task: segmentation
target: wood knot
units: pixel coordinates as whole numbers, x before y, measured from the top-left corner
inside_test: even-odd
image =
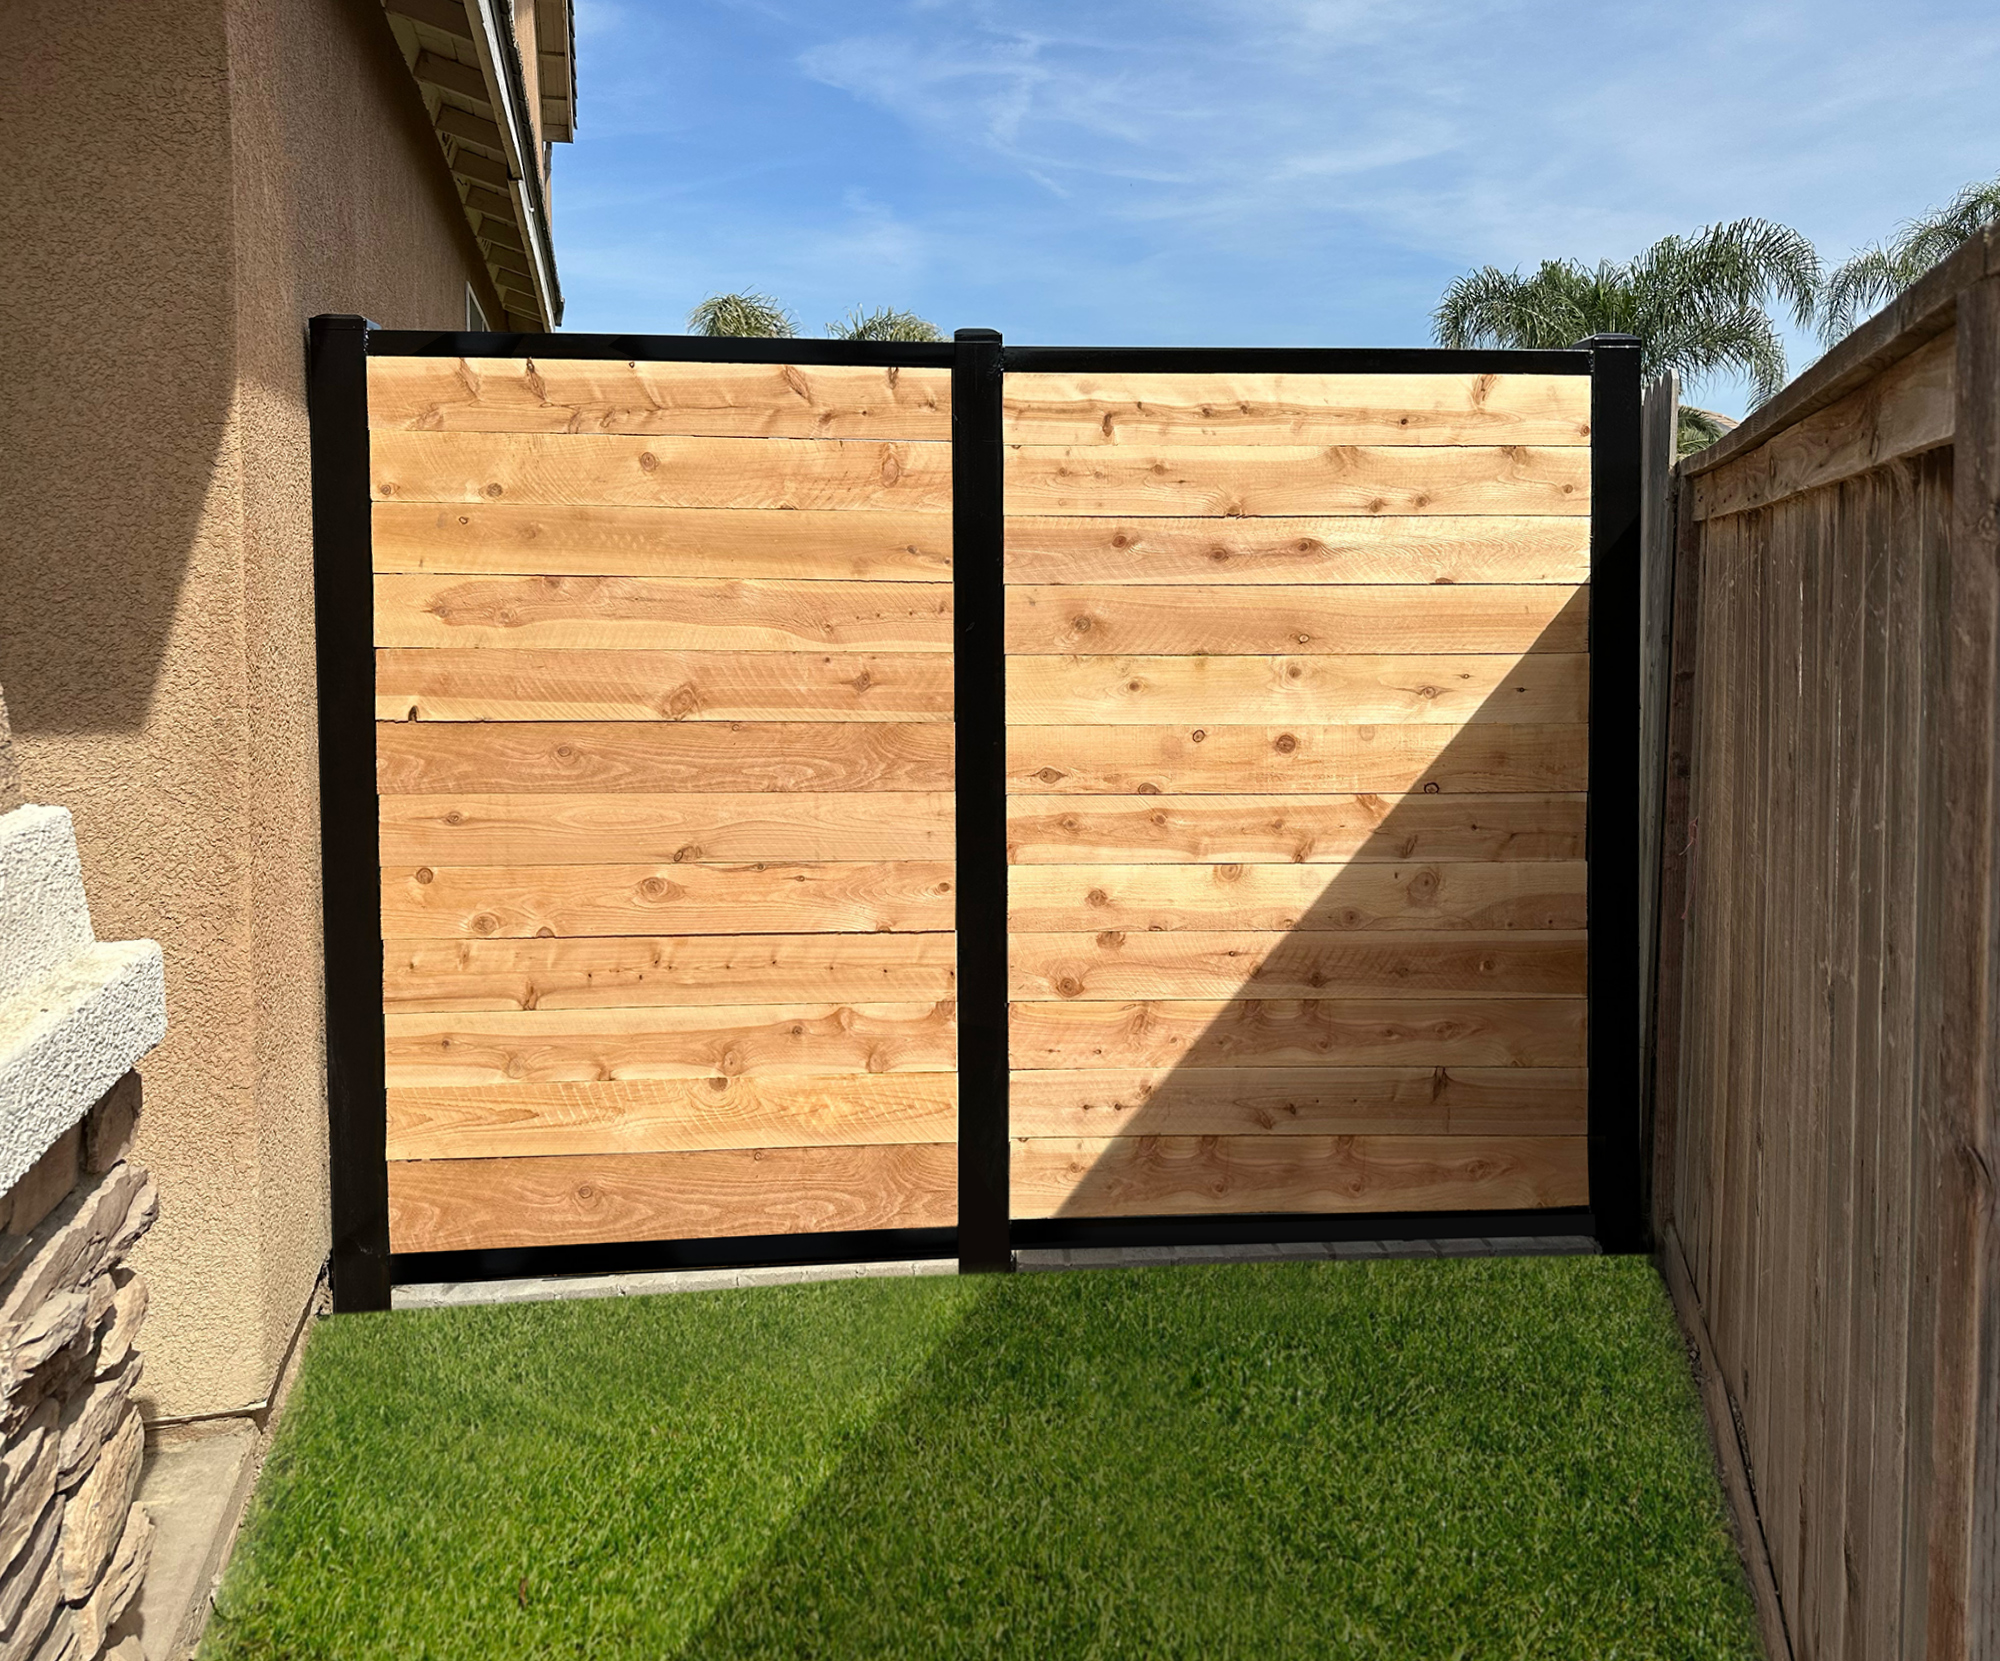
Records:
[[[1298,747],[1298,741],[1295,735],[1285,733],[1280,735],[1274,740],[1273,747],[1276,752],[1283,755],[1289,755],[1295,752]]]
[[[416,869],[415,880],[420,884],[430,884],[434,878],[434,871],[430,868],[424,867]]]

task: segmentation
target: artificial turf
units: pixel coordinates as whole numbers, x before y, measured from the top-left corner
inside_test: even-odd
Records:
[[[764,1657],[1317,1657],[1756,1657],[1758,1647],[1693,1388],[1660,1284],[1642,1259],[1562,1258],[1227,1265],[978,1278],[877,1279],[711,1293],[339,1317],[316,1331],[202,1651],[204,1658]]]

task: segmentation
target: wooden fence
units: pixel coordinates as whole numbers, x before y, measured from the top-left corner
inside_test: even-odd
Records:
[[[1011,1045],[1014,1215],[1027,1218],[1530,1208],[1587,1204],[1585,792],[1589,762],[1590,380],[1582,375],[1146,373],[1010,374],[1006,381]]]
[[[989,334],[926,346],[396,334],[323,318],[313,361],[337,1300],[379,1306],[393,1265],[462,1253],[655,1244],[778,1255],[957,1249],[967,1265],[1005,1267],[1015,1229],[1315,1229],[1359,1215],[1381,1229],[1637,1229],[1636,997],[1629,923],[1635,761],[1617,718],[1637,693],[1630,652],[1591,650],[1593,629],[1636,637],[1637,351],[1623,337],[1557,353],[1108,353],[1008,347]],[[1593,952],[1588,925],[1610,898],[1611,945]]]
[[[1996,743],[2000,743],[2000,240],[1989,233],[1907,294],[1721,443],[1682,466],[1678,495],[1658,1054],[1655,1213],[1664,1264],[1697,1341],[1715,1431],[1740,1501],[1774,1654],[1859,1661],[2000,1654],[2000,1332],[1994,1198],[1996,1144]]]
[[[649,1238],[666,1216],[679,1234],[714,1236],[950,1225],[955,1199],[949,381],[945,370],[379,356],[369,366],[391,1250],[400,1252]]]

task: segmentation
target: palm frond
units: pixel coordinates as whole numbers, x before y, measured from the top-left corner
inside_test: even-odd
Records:
[[[1947,258],[1986,225],[2000,219],[2000,178],[1966,184],[1946,205],[1904,221],[1890,240],[1861,248],[1833,272],[1827,282],[1820,326],[1821,339],[1831,344]]]
[[[831,338],[855,341],[937,342],[944,339],[942,332],[933,324],[913,312],[891,308],[882,308],[866,313],[856,306],[847,316],[828,325],[827,333]]]
[[[1628,333],[1641,340],[1641,372],[1650,378],[1671,368],[1686,378],[1715,373],[1745,373],[1762,399],[1782,385],[1787,371],[1782,341],[1766,307],[1780,302],[1803,322],[1814,316],[1821,286],[1820,261],[1810,242],[1791,228],[1762,219],[1746,218],[1659,240],[1628,262],[1605,261],[1594,267],[1570,260],[1545,260],[1529,275],[1485,266],[1450,283],[1433,315],[1433,336],[1444,346],[1563,347],[1595,333]]]
[[[797,334],[796,320],[792,313],[770,296],[754,291],[710,295],[689,313],[688,332],[701,336],[742,338],[794,338]]]
[[[1680,405],[1677,414],[1677,457],[1685,457],[1709,446],[1721,438],[1728,429],[1725,424],[1712,413],[1692,406]]]

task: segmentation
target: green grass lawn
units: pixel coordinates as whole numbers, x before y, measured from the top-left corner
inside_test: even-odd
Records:
[[[314,1334],[202,1658],[811,1657],[1243,1657],[1755,1657],[1752,1618],[1671,1312],[1651,1266],[1637,1259],[1562,1258],[1305,1263],[846,1282],[712,1293],[335,1318]]]

